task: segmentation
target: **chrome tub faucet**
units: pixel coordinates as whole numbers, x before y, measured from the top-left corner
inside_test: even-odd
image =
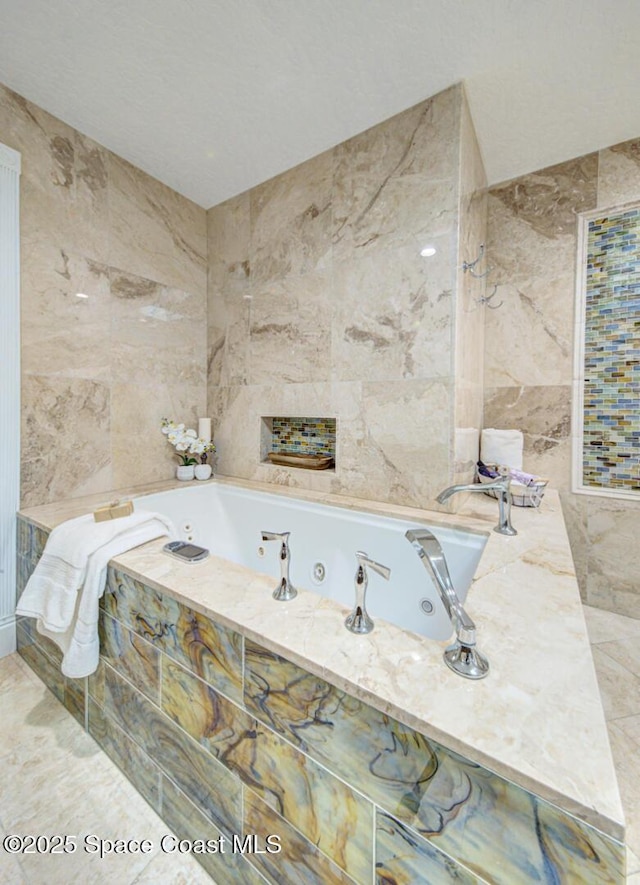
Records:
[[[355,584],[356,602],[353,610],[345,620],[345,626],[352,632],[358,634],[365,634],[371,632],[374,627],[374,623],[366,611],[366,592],[368,584],[367,568],[370,568],[388,580],[391,572],[389,568],[370,559],[366,553],[360,551],[355,554],[358,563],[355,577]]]
[[[288,541],[291,532],[286,532],[280,533],[276,532],[262,531],[261,536],[263,541],[281,541],[280,558],[281,578],[280,582],[273,592],[273,598],[278,601],[289,601],[296,597],[297,591],[291,583],[289,575],[290,561],[290,550]]]
[[[480,679],[486,677],[489,671],[489,663],[485,656],[480,653],[476,647],[476,625],[465,610],[453,586],[443,551],[436,537],[428,529],[407,529],[405,536],[417,552],[423,564],[433,579],[448,616],[456,632],[456,641],[446,649],[443,656],[446,664],[456,673],[469,679]]]
[[[443,504],[454,494],[461,492],[484,492],[493,491],[498,494],[499,510],[499,522],[494,528],[495,532],[509,536],[517,535],[517,531],[511,524],[511,497],[510,490],[511,478],[506,476],[489,483],[482,483],[453,485],[443,490],[437,497],[438,503]]]

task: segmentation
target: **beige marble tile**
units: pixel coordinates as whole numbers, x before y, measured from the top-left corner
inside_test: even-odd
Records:
[[[110,274],[112,310],[111,321],[111,349],[112,377],[115,384],[133,382],[139,384],[168,384],[205,385],[206,323],[206,302],[201,293],[194,293],[172,288],[111,268]]]
[[[23,450],[21,496],[23,504],[56,500],[113,488],[113,480],[110,470],[110,447],[109,424],[110,390],[106,384],[88,379],[33,375],[24,375],[22,387],[22,442]]]
[[[325,271],[316,271],[299,276],[293,273],[265,282],[254,282],[252,286],[252,298],[250,303],[248,384],[304,383],[328,381],[330,376],[331,330],[329,286],[332,277]]]
[[[29,885],[29,880],[24,876],[17,856],[7,853],[4,849],[0,853],[0,881],[5,885]],[[3,840],[5,836],[10,835],[0,825],[0,839]]]
[[[207,215],[208,294],[210,299],[216,299],[220,291],[233,291],[237,293],[244,294],[250,280],[250,257],[251,235],[250,212],[251,192],[248,191],[209,209]]]
[[[599,151],[598,187],[598,207],[607,208],[640,199],[640,143],[638,139],[633,139]]]
[[[623,732],[630,741],[638,746],[638,752],[640,752],[640,713],[635,715],[615,720],[616,728]]]
[[[207,356],[207,377],[209,387],[220,386],[228,386],[247,383],[249,374],[250,344],[250,332],[252,312],[252,303],[249,296],[245,297],[234,289],[225,289],[209,300],[208,343]]]
[[[526,471],[548,478],[556,488],[566,488],[569,483],[571,447],[570,429],[571,415],[571,387],[490,387],[485,389],[484,427],[513,428],[520,429],[524,435],[524,455],[523,466]]]
[[[640,636],[627,639],[619,639],[600,643],[597,647],[602,652],[615,661],[636,677],[640,677]],[[640,715],[640,702],[636,711]]]
[[[0,130],[3,142],[20,151],[22,156],[21,205],[22,268],[30,266],[29,250],[32,245],[45,243],[84,255],[100,263],[107,260],[108,235],[106,151],[86,137],[2,85],[0,89]]]
[[[471,272],[462,270],[463,263],[473,261],[480,253],[480,246],[487,243],[487,200],[485,171],[467,101],[463,89],[461,116],[460,141],[460,201],[458,217],[458,247],[456,285],[457,289],[455,327],[455,384],[481,384],[484,371],[484,343],[485,309],[477,301],[487,293],[486,277],[477,278]],[[462,425],[456,415],[456,427],[468,426],[469,421],[464,419]],[[473,425],[479,427],[480,422]],[[500,300],[499,296],[493,303]],[[485,268],[478,271],[483,273]]]
[[[247,382],[249,347],[250,305],[251,295],[250,262],[251,229],[250,220],[250,191],[210,209],[207,214],[208,248],[208,351],[207,360],[208,382],[209,386],[243,384]]]
[[[110,316],[109,278],[107,267],[47,242],[39,242],[29,246],[24,263],[21,288],[22,340],[21,356],[23,372],[54,376],[84,378],[105,382],[109,382]]]
[[[640,879],[640,859],[627,847],[627,872],[628,878],[634,874],[638,874],[638,878]]]
[[[625,840],[628,847],[636,856],[640,854],[640,792],[637,787],[640,782],[640,749],[638,743],[629,738],[614,722],[609,722],[608,729],[612,752],[616,768],[626,822]]]
[[[637,714],[640,709],[640,675],[636,675],[604,651],[601,644],[592,649],[605,716],[609,722],[619,718]]]
[[[565,490],[560,490],[560,497],[565,524],[569,538],[574,565],[582,599],[586,602],[587,594],[588,539],[587,531],[588,503],[584,495],[577,495]]]
[[[412,381],[363,384],[362,414],[365,435],[359,450],[354,449],[345,468],[360,476],[360,496],[380,498],[393,502],[413,506],[435,505],[435,496],[447,484],[451,438],[448,422],[442,420],[442,415],[448,415],[451,407],[451,390],[447,382]],[[354,489],[354,482],[350,481],[349,488]]]
[[[485,367],[485,382],[489,387],[518,385],[553,386],[570,384],[572,377],[572,343],[576,233],[576,213],[595,208],[597,175],[597,154],[590,155],[527,175],[491,189],[489,194],[487,249],[488,259],[493,268],[491,279],[500,284],[499,292],[504,304],[500,309],[486,312]]]
[[[161,421],[163,417],[182,422],[196,430],[198,417],[204,415],[206,404],[203,384],[181,384],[179,379],[169,383],[156,383],[150,378],[141,382],[137,379],[112,385],[112,423],[111,440],[112,467],[116,486],[137,485],[169,478],[175,474],[175,468],[179,462],[175,456],[175,452],[161,432]]]
[[[637,542],[640,508],[640,502],[589,497],[588,514],[588,530],[589,546],[588,561],[587,602],[635,618],[640,618],[640,588],[637,577],[640,572],[640,552]]]
[[[584,604],[583,608],[590,640],[592,644],[610,642],[625,639],[635,639],[640,640],[640,620],[632,618],[607,610]]]
[[[206,297],[206,213],[203,209],[112,153],[108,153],[110,233],[109,238],[109,264],[141,277]]]
[[[132,885],[177,885],[217,885],[214,881],[193,857],[188,854],[180,854],[178,860],[174,860],[162,854],[160,854],[153,859],[135,879],[131,881]]]
[[[370,381],[392,381],[406,379],[448,377],[451,372],[451,344],[454,296],[450,263],[452,237],[440,236],[431,240],[438,253],[429,259],[421,257],[415,243],[395,250],[391,262],[388,253],[375,253],[366,261],[341,262],[334,267],[332,303],[332,377],[337,380],[352,380],[364,378]]]
[[[331,251],[333,151],[327,151],[250,190],[251,247],[250,252],[251,279],[253,283],[271,282],[289,274],[301,275],[311,271],[320,271],[330,266]]]
[[[75,853],[63,855],[21,855],[19,861],[4,852],[0,853],[0,873],[3,883],[47,882],[53,885],[71,883],[132,883],[141,874],[140,882],[161,881],[153,876],[162,874],[162,882],[209,882],[191,856],[160,855],[159,840],[168,829],[85,732],[77,724],[16,655],[0,659],[0,688],[3,700],[3,716],[0,731],[0,756],[5,777],[0,788],[0,820],[2,833],[39,833],[69,835],[75,837],[78,847]],[[93,833],[105,839],[148,838],[154,845],[152,854],[111,855],[102,859],[83,850],[83,838]]]
[[[513,280],[506,271],[496,269],[492,274],[492,281],[498,283],[498,290],[493,302],[503,304],[496,310],[485,310],[485,362],[486,382],[489,387],[520,385],[534,386],[569,385],[572,379],[573,357],[572,335],[574,314],[574,283],[572,263],[567,262],[564,274],[550,279],[532,270],[529,279]]]
[[[460,86],[452,88],[339,145],[335,150],[333,255],[336,261],[348,260],[412,243],[418,250],[433,238],[449,232],[454,228],[458,187],[457,174],[461,95]]]

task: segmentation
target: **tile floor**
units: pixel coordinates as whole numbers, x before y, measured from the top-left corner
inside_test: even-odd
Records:
[[[75,834],[80,847],[72,854],[9,855],[0,847],[0,882],[4,885],[69,885],[73,883],[111,885],[209,885],[213,882],[191,855],[163,854],[158,846],[162,836],[171,831],[139,795],[117,768],[15,653],[0,660],[0,765],[2,769],[0,788],[0,841],[8,834],[32,835]],[[154,852],[147,854],[114,855],[102,858],[82,851],[82,836],[92,833],[104,839],[149,839],[154,845]]]
[[[192,857],[162,854],[158,843],[168,829],[113,764],[16,654],[0,660],[0,763],[3,773],[0,789],[0,838],[8,834],[92,834],[111,839],[135,838],[152,840],[154,853],[100,857],[77,850],[74,854],[13,856],[0,849],[0,882],[4,885],[70,885],[74,883],[112,885],[212,885],[212,881]],[[586,606],[584,607],[627,823],[628,865],[627,885],[640,885],[640,621]]]

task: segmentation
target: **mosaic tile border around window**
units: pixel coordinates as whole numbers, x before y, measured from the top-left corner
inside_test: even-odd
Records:
[[[507,885],[552,882],[624,883],[625,847],[578,819],[330,685],[322,679],[120,571],[110,568],[100,616],[101,660],[98,671],[87,680],[65,680],[59,669],[59,652],[24,619],[19,619],[18,642],[20,654],[94,738],[180,838],[209,839],[257,834],[262,845],[267,834],[279,834],[283,850],[278,854],[208,854],[196,856],[213,878],[221,882],[325,885],[329,883],[395,885],[423,882],[493,883]],[[47,535],[21,519],[18,534],[18,594],[38,561]]]
[[[602,212],[586,221],[586,254],[585,293],[582,470],[584,486],[605,489],[640,492],[640,205]]]

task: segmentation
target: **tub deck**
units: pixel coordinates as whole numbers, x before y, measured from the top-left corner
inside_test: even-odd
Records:
[[[624,839],[624,819],[588,637],[558,494],[548,490],[540,509],[514,509],[513,521],[520,534],[510,539],[491,532],[465,605],[479,629],[479,645],[490,659],[491,673],[487,679],[471,683],[448,670],[441,657],[447,642],[430,641],[380,621],[368,636],[355,636],[340,627],[346,608],[303,589],[292,603],[277,603],[271,598],[273,575],[262,574],[213,556],[196,567],[159,555],[163,540],[149,543],[114,559],[113,565],[281,655],[367,703],[589,823],[616,840]],[[286,488],[218,476],[212,480],[400,518],[488,531],[497,520],[497,504],[485,496],[470,496],[463,512],[453,515]],[[20,515],[47,530],[118,494],[112,493],[26,509]],[[138,495],[184,485],[171,481],[118,492]]]

